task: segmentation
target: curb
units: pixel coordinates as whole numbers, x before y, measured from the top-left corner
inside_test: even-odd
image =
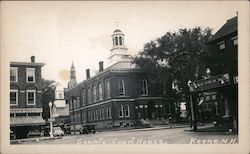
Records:
[[[10,144],[17,144],[29,142],[35,142],[33,141],[38,142],[42,140],[49,140],[60,139],[63,137],[57,137],[49,138],[51,137],[47,137],[45,138],[34,138],[26,139],[14,140],[10,140]]]

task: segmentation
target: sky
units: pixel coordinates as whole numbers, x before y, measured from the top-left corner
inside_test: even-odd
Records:
[[[176,2],[172,1],[158,1],[154,2],[150,1],[137,2],[129,1],[130,2],[122,1],[118,2],[112,1],[107,2],[99,1],[94,2],[74,1],[56,1],[52,2],[48,1],[23,1],[19,2],[7,1],[3,1],[1,7],[1,31],[2,35],[1,50],[9,61],[29,62],[32,55],[36,56],[36,62],[42,62],[46,64],[42,70],[42,77],[46,79],[53,80],[60,82],[65,86],[69,78],[69,70],[73,61],[76,71],[77,82],[81,82],[86,78],[85,69],[90,68],[92,77],[98,70],[98,61],[104,61],[104,69],[107,63],[106,60],[110,53],[112,46],[112,41],[111,36],[114,30],[118,27],[125,35],[125,44],[130,54],[135,55],[143,49],[143,45],[148,42],[162,36],[167,32],[177,31],[181,28],[192,28],[198,26],[204,28],[208,27],[212,28],[214,33],[229,19],[236,16],[236,11],[239,11],[242,3],[226,1],[222,2],[200,1],[184,2],[180,1]],[[115,22],[119,22],[118,26]]]

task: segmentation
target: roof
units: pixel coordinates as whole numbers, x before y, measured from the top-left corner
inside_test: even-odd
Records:
[[[219,39],[235,32],[237,32],[237,17],[234,17],[228,20],[227,21],[220,29],[220,30],[216,32],[216,34],[207,42],[209,43]]]
[[[41,125],[45,124],[45,120],[40,116],[21,116],[17,117],[10,117],[10,122],[11,126],[19,126],[34,125]]]
[[[88,81],[92,80],[101,75],[107,72],[133,72],[137,71],[135,64],[133,64],[129,61],[120,61],[116,63],[105,69],[101,72],[98,73],[94,76],[81,82],[73,87],[69,89],[66,90],[68,91],[77,87],[80,85],[81,85],[88,82]]]
[[[10,62],[10,65],[17,65],[30,66],[43,66],[46,64],[44,63],[39,63],[25,62]]]
[[[115,29],[113,33],[120,32],[122,31],[120,29],[116,29],[116,31]]]

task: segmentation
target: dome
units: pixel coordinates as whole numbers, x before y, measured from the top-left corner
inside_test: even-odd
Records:
[[[112,33],[117,33],[122,31],[118,29],[117,29]]]

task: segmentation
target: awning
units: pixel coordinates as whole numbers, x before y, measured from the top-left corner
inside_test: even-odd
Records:
[[[45,120],[40,116],[20,116],[18,117],[10,117],[10,126],[28,126],[39,125],[43,125],[45,124]]]

